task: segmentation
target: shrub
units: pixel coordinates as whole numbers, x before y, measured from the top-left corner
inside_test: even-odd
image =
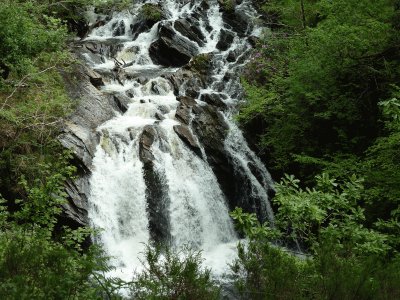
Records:
[[[186,248],[178,252],[176,252],[166,247],[155,247],[147,246],[145,253],[145,262],[143,262],[144,269],[142,273],[137,274],[131,287],[131,294],[134,299],[205,299],[203,300],[219,299],[219,290],[215,284],[208,269],[203,269],[201,265],[202,261],[200,252],[190,250]]]

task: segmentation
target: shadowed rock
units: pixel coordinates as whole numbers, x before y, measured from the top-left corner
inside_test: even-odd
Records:
[[[174,130],[184,143],[189,146],[189,148],[193,150],[197,155],[201,157],[202,155],[201,151],[200,146],[191,132],[187,126],[181,125],[175,125],[173,128]]]

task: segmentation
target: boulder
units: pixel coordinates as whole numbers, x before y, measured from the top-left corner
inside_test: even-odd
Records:
[[[231,46],[234,39],[234,35],[232,32],[222,29],[221,28],[218,44],[217,42],[216,48],[222,51],[225,51]]]
[[[101,86],[104,86],[104,82],[102,77],[101,76],[101,75],[94,71],[90,69],[87,69],[87,75],[89,78],[91,84],[95,87],[99,89],[100,89]]]
[[[146,125],[144,128],[140,137],[139,146],[139,156],[142,162],[146,164],[146,163],[150,163],[154,160],[154,156],[151,151],[151,147],[157,137],[157,132],[153,125]]]
[[[191,117],[191,111],[190,107],[188,107],[182,104],[180,104],[176,110],[175,118],[181,122],[187,125],[190,123]]]
[[[154,63],[166,66],[173,67],[180,67],[186,65],[190,60],[194,56],[198,54],[198,48],[195,44],[176,34],[170,22],[164,25],[160,25],[159,34],[159,39],[151,44],[149,50],[150,57]]]
[[[250,21],[251,21],[244,11],[240,10],[232,10],[228,9],[228,10],[224,9],[221,5],[222,10],[222,14],[223,20],[226,26],[233,31],[234,31],[241,37],[245,37],[247,33],[251,31],[253,26]]]
[[[166,18],[160,5],[158,4],[146,3],[148,4],[143,5],[139,12],[138,17],[135,23],[130,26],[131,33],[133,34],[133,40],[136,40],[140,33],[149,31],[156,23]]]
[[[121,95],[115,96],[114,94],[113,99],[113,103],[116,109],[120,111],[121,113],[125,113],[128,109],[129,103],[131,102],[129,98]]]
[[[196,42],[200,47],[204,46],[205,37],[201,31],[200,26],[197,21],[197,24],[193,24],[193,19],[180,19],[174,22],[174,28],[180,33],[192,41]]]
[[[222,97],[223,97],[222,94],[213,93],[211,94],[206,93],[201,95],[200,100],[205,102],[216,107],[223,109],[224,109],[228,106],[223,102]]]
[[[123,20],[118,21],[120,22],[116,22],[112,24],[112,31],[113,29],[112,35],[113,37],[117,36],[121,36],[125,34],[125,24]]]
[[[248,39],[247,39],[250,44],[253,48],[256,47],[257,44],[260,40],[260,38],[256,36],[249,36]]]
[[[182,104],[186,106],[191,107],[197,104],[196,100],[191,97],[185,96],[179,96],[177,97],[177,101],[178,101]]]
[[[175,125],[173,128],[175,132],[189,148],[193,150],[199,157],[202,157],[201,149],[200,146],[190,130],[187,126],[181,125]]]

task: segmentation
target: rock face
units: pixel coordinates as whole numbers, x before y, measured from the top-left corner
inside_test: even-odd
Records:
[[[224,51],[228,49],[231,46],[234,39],[234,35],[233,33],[226,30],[222,29],[220,33],[220,37],[219,41],[216,46],[217,48],[218,49]]]
[[[78,179],[67,183],[66,190],[69,196],[68,203],[64,207],[64,217],[68,218],[73,226],[78,226],[87,225],[87,197],[89,194],[89,180],[92,161],[98,141],[96,137],[96,128],[104,122],[112,118],[115,114],[113,107],[109,104],[114,101],[108,96],[103,95],[97,88],[99,82],[103,82],[101,76],[85,66],[79,65],[71,72],[62,74],[66,85],[67,91],[72,100],[77,101],[77,106],[73,115],[65,121],[62,133],[60,134],[59,139],[62,145],[73,152],[75,159],[75,164],[78,168]]]
[[[174,29],[190,40],[196,42],[200,47],[204,46],[205,37],[201,31],[198,22],[195,22],[195,19],[188,18],[186,19],[180,19],[174,22]]]
[[[234,8],[229,8],[224,5],[220,6],[223,15],[223,19],[228,28],[234,31],[241,37],[245,37],[253,28],[250,18],[243,10],[235,8],[237,5],[241,4],[242,1],[233,0],[234,4]],[[224,1],[219,0],[220,3]]]
[[[173,23],[167,23],[165,24],[159,25],[159,39],[152,43],[149,49],[149,53],[151,58],[154,63],[172,67],[180,67],[185,65],[189,62],[191,58],[198,54],[198,48],[194,43],[187,40],[181,36],[177,34],[173,27]]]
[[[158,126],[146,125],[140,137],[139,148],[139,156],[144,165],[144,177],[146,185],[146,194],[148,201],[149,227],[151,236],[154,241],[159,243],[168,241],[170,237],[169,235],[170,231],[170,223],[169,216],[165,213],[169,205],[169,202],[167,190],[167,185],[164,181],[164,177],[155,171],[153,162],[154,157],[151,151],[151,147],[155,141],[159,142],[163,151],[168,152],[169,150],[162,132]]]
[[[172,128],[174,128],[174,130],[181,139],[198,155],[201,157],[202,155],[201,151],[200,146],[193,135],[189,128],[189,127],[181,125],[176,125]]]
[[[153,4],[149,3],[144,5],[139,13],[139,15],[137,21],[133,24],[132,24],[130,29],[133,36],[133,41],[134,39],[135,41],[139,34],[148,31],[159,21],[163,19],[165,19],[161,6],[157,4]]]

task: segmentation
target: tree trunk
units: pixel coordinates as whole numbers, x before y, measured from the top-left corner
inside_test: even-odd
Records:
[[[304,4],[304,0],[301,0],[301,9],[302,25],[303,29],[307,28],[306,27],[306,20],[305,13]]]

